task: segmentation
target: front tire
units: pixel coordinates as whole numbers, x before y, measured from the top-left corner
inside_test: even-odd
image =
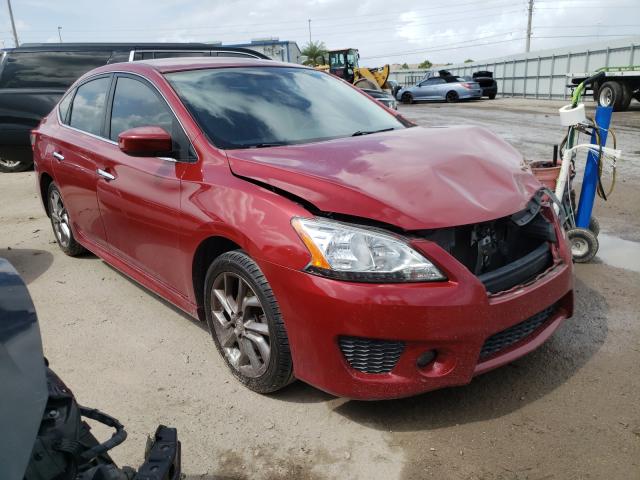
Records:
[[[86,252],[85,248],[77,242],[72,231],[70,218],[62,199],[60,192],[56,184],[52,182],[49,186],[47,195],[48,207],[48,211],[56,241],[61,250],[66,254],[73,257],[80,255]]]
[[[222,254],[212,263],[207,272],[205,283],[205,305],[207,322],[214,341],[219,352],[234,376],[249,389],[259,393],[271,393],[283,388],[293,381],[293,365],[286,331],[277,302],[268,282],[256,263],[243,251],[238,250]]]
[[[414,101],[413,96],[409,93],[405,93],[401,96],[401,100],[403,104],[410,104],[414,103]]]

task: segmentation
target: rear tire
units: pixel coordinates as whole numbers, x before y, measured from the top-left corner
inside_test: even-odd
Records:
[[[496,98],[496,94],[491,94],[487,97],[492,100]]]
[[[61,250],[66,254],[73,257],[78,256],[86,252],[85,248],[77,242],[71,228],[71,220],[64,204],[59,189],[53,181],[49,186],[47,196],[48,213],[50,218],[55,238]]]
[[[459,101],[459,97],[458,93],[452,90],[452,91],[447,92],[446,96],[445,97],[447,103],[455,103]]]
[[[405,93],[401,96],[401,100],[403,104],[410,104],[414,103],[414,101],[413,96],[409,93]]]
[[[631,88],[626,83],[622,83],[622,90],[623,94],[622,96],[622,100],[619,111],[624,111],[628,110],[630,104],[633,96],[632,93]]]
[[[293,381],[293,366],[287,334],[276,299],[266,279],[257,264],[243,251],[237,250],[222,254],[209,266],[205,281],[205,296],[204,303],[208,325],[217,349],[234,376],[249,389],[259,393],[271,393],[283,388]]]

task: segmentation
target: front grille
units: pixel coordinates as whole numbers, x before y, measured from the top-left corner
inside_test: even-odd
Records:
[[[552,305],[522,322],[493,335],[486,340],[480,352],[480,359],[482,360],[499,352],[507,348],[530,335],[546,322],[556,310],[556,306]]]
[[[404,349],[405,342],[371,339],[356,337],[339,337],[339,346],[344,356],[348,363],[353,369],[366,373],[373,374],[388,373],[392,371]]]

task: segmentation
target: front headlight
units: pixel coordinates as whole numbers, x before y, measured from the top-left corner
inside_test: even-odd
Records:
[[[428,260],[399,238],[392,235],[334,221],[319,219],[293,218],[292,224],[311,254],[311,261],[305,269],[309,272],[337,279],[364,282],[422,282],[447,280],[445,276]]]

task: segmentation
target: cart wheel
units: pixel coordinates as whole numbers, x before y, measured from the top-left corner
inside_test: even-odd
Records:
[[[571,251],[574,262],[579,263],[586,263],[592,260],[595,256],[599,247],[599,243],[595,234],[588,229],[580,228],[569,229],[567,233],[570,241]]]
[[[596,217],[591,217],[588,228],[596,237],[599,235],[600,231],[600,227],[599,222]]]

